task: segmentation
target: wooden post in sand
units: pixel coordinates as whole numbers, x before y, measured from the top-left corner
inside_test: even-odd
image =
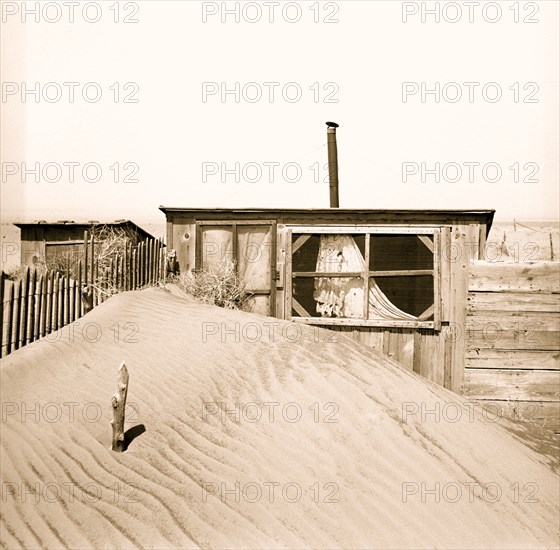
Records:
[[[129,378],[128,372],[124,360],[119,367],[118,375],[117,390],[111,401],[113,409],[113,419],[111,423],[113,431],[112,446],[112,450],[118,452],[122,452],[125,450],[124,445],[124,431],[125,409]]]

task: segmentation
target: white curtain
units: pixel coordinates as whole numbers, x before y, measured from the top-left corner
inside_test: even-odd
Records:
[[[314,300],[317,302],[316,311],[324,317],[363,318],[364,300],[364,287],[362,278],[336,277],[338,278],[315,278]],[[352,236],[348,235],[322,235],[320,239],[319,252],[316,267],[316,272],[362,272],[370,267],[365,265],[365,260]],[[416,319],[415,317],[401,310],[391,303],[376,283],[374,279],[370,277],[368,302],[369,312],[369,319],[382,319],[405,320]]]

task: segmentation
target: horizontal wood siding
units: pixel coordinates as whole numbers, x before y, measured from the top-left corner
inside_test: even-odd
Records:
[[[530,412],[538,423],[556,431],[560,431],[560,262],[520,263],[474,262],[470,268],[465,337],[467,345],[463,393],[467,397],[490,403],[494,402],[505,408],[515,417],[522,408]]]
[[[559,262],[549,262],[510,264],[495,262],[474,262],[470,271],[469,286],[469,291],[475,292],[528,293],[542,293],[547,294],[560,293]]]

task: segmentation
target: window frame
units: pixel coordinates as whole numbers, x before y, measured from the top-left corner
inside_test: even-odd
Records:
[[[319,226],[295,226],[286,226],[285,266],[284,313],[284,319],[313,325],[400,328],[416,328],[441,330],[441,228],[437,227],[409,226],[384,226],[380,225],[332,226],[323,225]],[[388,276],[398,276],[412,272],[419,275],[432,275],[434,300],[433,309],[433,320],[429,321],[419,320],[361,319],[347,318],[292,316],[293,298],[293,282],[296,276],[319,277],[360,277],[364,284],[364,315],[369,311],[369,282],[371,277]],[[433,237],[433,270],[408,270],[380,272],[368,269],[359,272],[313,275],[309,272],[294,272],[292,268],[293,252],[292,248],[293,235],[305,235],[308,234],[334,234],[338,235],[357,234],[365,234],[365,264],[369,269],[370,239],[373,234],[397,235],[408,234],[420,236],[424,235]]]

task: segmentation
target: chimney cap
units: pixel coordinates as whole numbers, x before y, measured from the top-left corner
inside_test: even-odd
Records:
[[[340,125],[335,122],[326,122],[326,125],[330,128],[338,128],[339,126]]]

